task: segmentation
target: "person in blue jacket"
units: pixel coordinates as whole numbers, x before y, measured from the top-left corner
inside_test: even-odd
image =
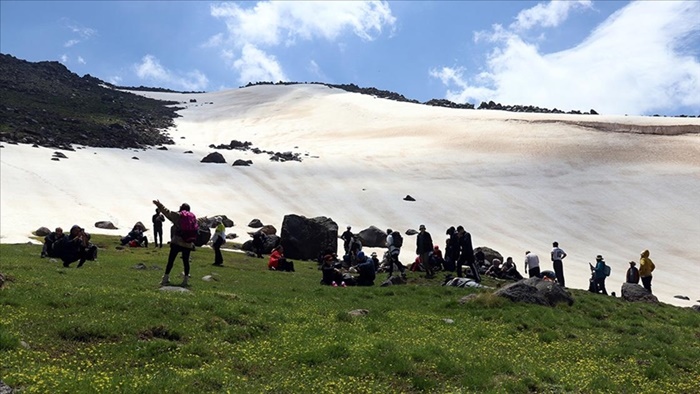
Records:
[[[597,293],[601,293],[605,295],[609,295],[608,294],[605,287],[605,281],[607,276],[606,273],[606,264],[601,255],[596,256],[596,265],[594,269],[594,279],[596,291]]]

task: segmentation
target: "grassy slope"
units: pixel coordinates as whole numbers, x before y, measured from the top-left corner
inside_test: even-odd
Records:
[[[29,245],[0,245],[0,270],[13,279],[0,294],[0,380],[25,392],[122,392],[129,393],[242,392],[538,392],[700,392],[700,314],[689,309],[628,303],[615,299],[576,291],[576,304],[554,308],[514,304],[485,294],[464,305],[457,303],[469,290],[439,287],[436,282],[426,283],[415,274],[409,274],[410,285],[385,288],[331,288],[318,285],[320,274],[313,263],[297,262],[297,273],[266,272],[264,261],[232,253],[225,254],[225,268],[210,267],[214,254],[207,248],[194,252],[192,294],[163,293],[156,289],[167,257],[167,248],[116,250],[116,238],[94,236],[102,248],[97,262],[88,262],[82,269],[63,269],[59,263],[39,258],[40,247]],[[368,317],[352,318],[345,312],[359,308],[370,310]],[[219,281],[205,282],[199,278],[216,271]],[[131,268],[139,262],[162,269],[136,270]],[[182,268],[178,259],[174,273]]]

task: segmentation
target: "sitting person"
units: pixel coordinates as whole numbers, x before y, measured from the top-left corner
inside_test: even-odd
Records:
[[[513,280],[522,280],[523,276],[517,271],[517,267],[513,261],[512,257],[508,257],[501,267],[501,278]]]
[[[364,254],[364,252],[360,251],[357,257],[357,264],[356,268],[359,274],[359,275],[356,281],[357,286],[373,286],[376,275],[375,263],[373,262],[371,258],[367,258]]]
[[[54,232],[52,232],[44,238],[45,241],[42,250],[41,254],[41,258],[48,257],[59,257],[54,249],[54,245],[62,239],[65,236],[61,227],[57,227]]]
[[[435,245],[432,252],[430,260],[434,271],[438,271],[443,270],[445,261],[443,257],[442,252],[439,247],[438,245]]]
[[[487,270],[486,269],[485,275],[488,275],[493,277],[500,278],[501,274],[501,263],[500,259],[494,258],[491,264]]]
[[[61,237],[59,241],[54,243],[54,250],[56,254],[63,262],[63,267],[69,267],[70,264],[78,260],[79,262],[77,267],[81,267],[87,259],[94,259],[96,256],[96,246],[89,244],[90,234],[85,233],[83,228],[82,228],[77,225],[73,225],[68,236]]]
[[[283,247],[280,245],[273,249],[269,259],[268,265],[268,269],[271,270],[281,271],[294,272],[294,266],[292,261],[288,260],[284,257]]]
[[[381,263],[377,256],[377,253],[372,251],[370,259],[373,263],[375,267],[375,272],[379,271],[379,270]]]
[[[141,246],[148,247],[148,242],[147,237],[143,234],[146,230],[144,225],[140,222],[137,222],[133,227],[126,237],[123,237],[120,241],[122,245],[127,245],[134,247],[139,247]]]
[[[337,268],[332,254],[325,254],[324,261],[321,267],[322,273],[322,278],[320,283],[323,285],[337,286],[343,282],[343,275],[340,269]]]

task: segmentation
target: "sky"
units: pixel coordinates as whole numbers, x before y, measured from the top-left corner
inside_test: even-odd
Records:
[[[476,104],[485,101],[584,111],[594,109],[601,114],[632,115],[700,115],[700,1],[427,1],[347,1],[220,2],[188,1],[1,1],[0,6],[0,52],[30,61],[58,61],[80,76],[88,74],[120,86],[150,86],[189,91],[219,91],[259,81],[280,81],[344,83],[393,91],[420,101],[440,98]]]

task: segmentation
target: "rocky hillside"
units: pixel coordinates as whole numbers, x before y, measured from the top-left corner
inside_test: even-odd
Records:
[[[115,90],[111,85],[89,75],[80,77],[58,62],[29,62],[4,54],[0,54],[0,141],[12,143],[24,143],[72,150],[72,144],[99,147],[134,148],[172,143],[171,139],[164,131],[173,124],[173,119],[177,117],[176,108],[166,106],[178,103],[159,101]]]

